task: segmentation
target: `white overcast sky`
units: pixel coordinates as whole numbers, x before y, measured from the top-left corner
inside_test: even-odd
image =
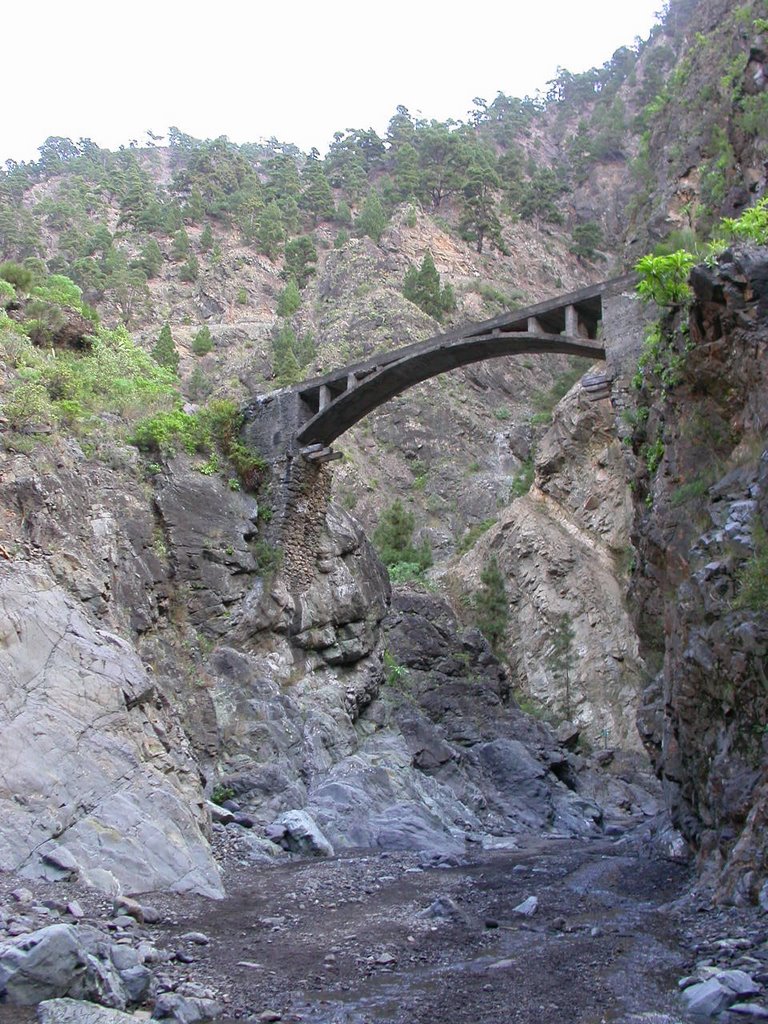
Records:
[[[663,0],[473,0],[462,4],[429,0],[382,0],[376,5],[346,0],[184,0],[68,0],[37,0],[29,9],[27,29],[16,20],[3,45],[4,104],[0,125],[0,161],[37,159],[37,148],[48,136],[87,137],[109,149],[136,139],[142,144],[148,129],[164,136],[170,125],[199,138],[224,135],[239,143],[275,136],[308,151],[314,145],[324,153],[336,130],[373,127],[382,135],[398,103],[430,119],[464,119],[476,95],[491,101],[499,90],[511,95],[532,95],[555,75],[558,64],[575,73],[605,62],[619,46],[647,37]]]

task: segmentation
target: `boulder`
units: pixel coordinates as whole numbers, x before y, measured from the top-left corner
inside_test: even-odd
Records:
[[[334,851],[332,845],[321,831],[314,820],[305,810],[292,810],[283,814],[267,828],[267,837],[288,852],[314,856],[333,856]]]

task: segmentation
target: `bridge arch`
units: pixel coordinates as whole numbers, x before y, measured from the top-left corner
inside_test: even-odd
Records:
[[[302,422],[295,434],[296,442],[309,457],[323,458],[332,442],[370,412],[411,387],[444,372],[482,360],[526,353],[557,353],[584,356],[597,360],[606,358],[605,348],[597,337],[604,295],[623,290],[635,282],[635,276],[628,275],[585,288],[530,307],[503,314],[493,319],[440,335],[423,342],[393,350],[297,385],[293,390],[300,402]]]

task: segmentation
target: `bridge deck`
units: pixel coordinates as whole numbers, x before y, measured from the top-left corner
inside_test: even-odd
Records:
[[[605,294],[618,292],[635,284],[635,274],[603,282],[524,308],[504,313],[492,319],[438,335],[425,341],[376,354],[367,359],[297,385],[294,390],[302,401],[309,421],[296,433],[300,445],[328,445],[357,421],[384,402],[412,386],[440,373],[484,359],[519,353],[567,353],[600,359],[605,357],[605,350],[596,338],[602,314],[602,299]]]

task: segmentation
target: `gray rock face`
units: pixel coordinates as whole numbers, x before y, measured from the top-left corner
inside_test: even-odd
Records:
[[[130,646],[116,636],[94,627],[71,599],[40,569],[18,563],[0,566],[0,621],[3,635],[0,650],[0,727],[4,753],[4,785],[0,797],[0,867],[34,877],[58,877],[79,869],[84,878],[107,867],[114,881],[129,891],[144,891],[166,887],[200,891],[213,896],[222,893],[218,873],[203,832],[206,823],[200,812],[202,796],[190,747]]]
[[[760,548],[768,522],[768,453],[764,450],[768,419],[768,284],[768,261],[764,248],[724,252],[718,268],[698,268],[692,279],[696,298],[690,317],[690,341],[685,343],[680,382],[665,400],[653,399],[648,423],[665,437],[664,460],[651,480],[640,461],[636,480],[638,560],[633,585],[637,624],[647,658],[658,668],[657,677],[644,693],[638,724],[662,781],[675,824],[698,853],[698,861],[721,898],[736,903],[757,902],[768,864],[768,785],[766,778],[768,699],[765,683],[765,662],[768,651],[768,617],[763,600],[743,601],[749,572],[765,575]]]
[[[634,715],[646,671],[639,655],[636,632],[624,599],[623,565],[628,564],[631,499],[627,485],[622,446],[615,435],[614,414],[608,401],[590,402],[576,385],[556,408],[553,423],[540,440],[535,457],[536,487],[504,508],[498,521],[448,575],[455,594],[478,591],[483,564],[493,554],[505,578],[511,618],[503,645],[520,687],[561,717],[569,717],[594,747],[607,742],[625,749],[640,749]],[[556,627],[564,614],[569,614],[574,634],[568,695],[563,678],[553,670],[551,658]]]

